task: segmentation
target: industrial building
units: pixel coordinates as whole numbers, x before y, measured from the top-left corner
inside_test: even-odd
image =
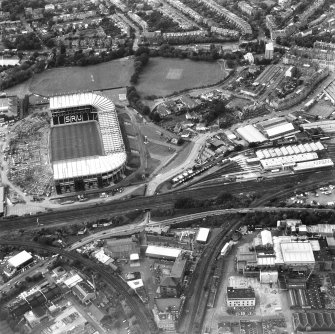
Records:
[[[247,288],[239,288],[227,287],[227,306],[230,307],[255,307],[256,303],[256,298],[254,290],[251,288],[245,289]]]
[[[318,154],[315,152],[312,152],[308,153],[298,154],[286,156],[282,156],[274,158],[264,159],[260,160],[261,165],[264,170],[283,169],[288,169],[286,168],[294,167],[298,162],[302,162],[314,160],[318,159]],[[302,167],[298,167],[298,169],[300,168]]]
[[[13,275],[16,271],[22,268],[26,265],[33,261],[33,258],[31,254],[26,251],[23,251],[8,259],[7,264],[7,268],[4,269],[4,273],[9,277]]]
[[[257,124],[257,128],[267,137],[272,140],[278,139],[278,138],[291,136],[294,134],[300,132],[294,128],[293,124],[289,122],[284,118],[273,118],[271,119],[266,121],[260,122]]]
[[[159,246],[149,245],[146,250],[146,256],[154,258],[166,259],[170,260],[174,260],[179,257],[182,251],[181,249],[168,247]]]
[[[283,156],[313,152],[324,151],[325,149],[324,145],[319,141],[317,142],[313,142],[296,145],[290,145],[279,147],[274,148],[270,148],[258,150],[255,152],[258,159],[265,159]]]
[[[210,229],[206,228],[199,228],[196,239],[197,242],[201,243],[205,243],[207,242],[210,231]]]
[[[278,271],[274,270],[261,270],[260,273],[260,282],[264,284],[269,284],[276,283],[278,280]]]
[[[248,126],[241,127],[236,130],[236,131],[240,136],[243,139],[247,142],[250,143],[261,143],[267,141],[267,138],[257,129],[252,125],[246,125]]]
[[[310,311],[293,313],[292,317],[293,325],[295,331],[308,331],[308,333],[313,333],[310,331],[315,331],[319,333],[335,333],[335,312],[332,310],[320,311],[316,311],[308,310]]]
[[[334,164],[332,160],[330,159],[319,159],[321,160],[317,160],[304,162],[297,163],[295,167],[293,167],[294,172],[298,172],[310,170],[316,170],[324,168],[329,168],[334,167]]]

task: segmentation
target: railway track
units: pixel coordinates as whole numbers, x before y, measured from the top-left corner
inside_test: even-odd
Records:
[[[129,293],[130,289],[127,284],[120,277],[113,273],[111,273],[103,266],[83,257],[79,254],[75,252],[69,252],[61,249],[32,242],[24,242],[0,239],[0,245],[6,245],[24,247],[27,249],[42,250],[49,251],[53,253],[58,254],[71,260],[79,261],[84,265],[90,268],[100,275],[101,278],[110,286],[123,296],[132,311],[135,315],[140,325],[143,334],[154,334],[159,333],[151,312],[147,309],[136,295],[132,295]]]
[[[6,218],[0,219],[0,233],[3,234],[11,230],[20,229],[42,229],[36,223],[36,219],[39,218],[39,223],[49,227],[59,226],[76,222],[82,222],[88,219],[96,219],[112,215],[124,214],[130,210],[143,210],[148,208],[152,209],[173,206],[176,200],[180,198],[187,197],[202,199],[206,199],[215,197],[221,192],[229,192],[233,194],[238,194],[241,192],[262,192],[262,198],[253,204],[253,207],[263,205],[272,198],[286,195],[292,193],[293,189],[297,190],[309,187],[316,186],[322,182],[333,182],[335,175],[334,170],[326,170],[321,172],[292,175],[274,179],[266,179],[261,182],[253,181],[226,184],[216,181],[211,184],[198,186],[194,184],[191,188],[153,196],[142,197],[90,205],[86,204],[84,207],[68,208],[61,210],[41,213],[33,216]]]
[[[207,305],[207,301],[209,296],[208,290],[204,289],[209,281],[211,273],[211,270],[214,265],[215,260],[224,244],[235,230],[240,226],[241,222],[236,222],[231,225],[229,225],[214,238],[210,244],[206,247],[196,268],[196,270],[193,274],[193,278],[191,282],[191,285],[188,291],[184,308],[183,316],[187,319],[184,324],[179,324],[184,328],[183,333],[187,334],[189,333],[196,334],[200,334],[202,329],[202,325]]]

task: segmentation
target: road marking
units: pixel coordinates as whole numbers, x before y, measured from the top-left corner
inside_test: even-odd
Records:
[[[93,83],[95,81],[93,75],[94,74],[91,74],[91,79]]]

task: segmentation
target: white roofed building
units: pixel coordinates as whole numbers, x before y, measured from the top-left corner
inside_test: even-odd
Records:
[[[261,235],[262,245],[265,246],[269,246],[267,245],[273,246],[273,243],[271,231],[267,230],[263,230],[262,232],[261,230]]]
[[[243,139],[249,143],[265,142],[267,140],[265,136],[257,129],[252,125],[246,125],[248,126],[241,127],[236,130],[236,131]]]
[[[334,164],[332,160],[330,159],[319,159],[321,160],[317,160],[304,162],[297,163],[295,167],[292,169],[296,172],[300,172],[308,170],[316,170],[324,168],[329,168],[334,167]]]
[[[297,154],[285,156],[282,156],[274,158],[264,159],[260,160],[260,162],[264,170],[270,170],[278,168],[294,167],[295,166],[297,162],[301,162],[314,160],[318,159],[318,154],[315,152],[309,152],[311,153]]]
[[[174,260],[181,254],[182,250],[178,248],[167,247],[159,246],[149,245],[146,250],[146,256],[150,257],[157,258],[167,259]]]
[[[22,251],[9,259],[8,261],[8,265],[13,268],[17,269],[32,261],[33,259],[32,255],[26,251]]]
[[[206,228],[199,228],[196,239],[197,242],[202,243],[206,243],[210,232],[210,229]]]
[[[312,245],[308,242],[298,242],[292,241],[294,242],[282,243],[280,244],[282,255],[283,261],[286,266],[295,267],[299,267],[303,266],[314,267],[315,263],[315,260],[313,252]]]

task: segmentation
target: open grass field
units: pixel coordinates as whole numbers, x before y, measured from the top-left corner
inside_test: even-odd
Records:
[[[123,58],[96,65],[85,67],[73,67],[59,68],[48,70],[37,75],[31,80],[29,90],[33,93],[47,96],[61,93],[74,92],[86,90],[95,90],[119,87],[129,85],[130,76],[133,74],[133,59]]]
[[[155,155],[153,156],[167,157],[172,155],[175,151],[175,150],[173,147],[164,145],[160,145],[155,143],[149,142],[147,145],[147,146],[149,153]]]
[[[103,149],[101,141],[97,121],[89,121],[91,122],[74,123],[62,126],[56,126],[51,129],[50,139],[51,153],[51,161],[56,161],[79,158],[97,155],[103,155]]]
[[[186,89],[199,87],[217,83],[228,75],[228,73],[224,68],[223,63],[217,62],[192,61],[187,59],[175,59],[156,57],[158,58],[151,58],[149,63],[141,74],[137,88],[138,92],[144,96],[154,95],[159,96],[164,96]]]

